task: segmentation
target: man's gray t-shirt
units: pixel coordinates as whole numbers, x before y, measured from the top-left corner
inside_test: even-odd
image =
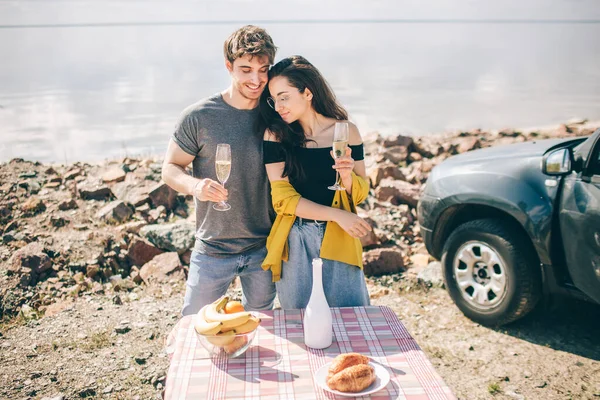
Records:
[[[227,211],[218,211],[213,209],[213,202],[195,200],[196,212],[196,250],[203,254],[219,257],[238,254],[264,246],[272,224],[273,213],[270,198],[270,186],[263,162],[262,135],[256,131],[256,123],[259,116],[258,108],[250,110],[240,110],[226,103],[219,93],[186,108],[182,114],[173,135],[173,140],[187,153],[194,156],[193,165],[193,175],[198,178],[210,178],[217,181],[215,166],[215,154],[218,143],[230,144],[232,161],[230,176],[225,186],[228,191],[228,201],[232,208]]]

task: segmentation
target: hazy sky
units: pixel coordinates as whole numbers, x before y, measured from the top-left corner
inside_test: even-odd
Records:
[[[240,20],[240,14],[245,20],[386,19],[523,19],[600,20],[600,1],[594,0],[505,0],[500,1],[450,0],[377,0],[359,1],[337,0],[296,0],[284,1],[262,0],[233,0],[223,1],[201,0],[158,1],[154,0],[71,0],[67,1],[31,0],[0,0],[0,26],[24,24],[43,24],[176,21],[221,21]],[[231,7],[236,7],[236,11],[232,14]]]

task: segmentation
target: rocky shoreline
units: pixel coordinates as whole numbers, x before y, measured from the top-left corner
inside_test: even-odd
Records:
[[[0,166],[0,398],[58,400],[77,398],[133,399],[160,398],[169,365],[164,341],[177,320],[183,296],[193,234],[193,203],[190,197],[177,194],[160,182],[160,160],[154,158],[114,160],[99,164],[48,165],[16,159]],[[498,331],[478,326],[460,313],[441,286],[440,264],[429,257],[419,235],[415,206],[430,169],[449,156],[482,147],[544,138],[589,135],[600,123],[573,122],[543,130],[485,132],[474,131],[415,138],[400,136],[383,138],[376,134],[365,135],[367,167],[372,184],[371,195],[358,211],[374,226],[374,233],[363,239],[367,282],[372,304],[391,307],[459,398],[480,399],[538,398],[561,399],[568,393],[574,398],[599,395],[597,337],[596,310],[577,303],[558,313],[532,315],[527,322]],[[232,284],[229,294],[239,299],[241,292],[237,281]]]
[[[161,163],[158,159],[127,159],[98,164],[76,163],[69,165],[50,165],[16,159],[0,165],[0,234],[2,242],[0,253],[0,318],[7,320],[19,315],[24,318],[36,318],[57,313],[71,300],[85,293],[114,295],[115,301],[123,294],[134,295],[139,285],[150,285],[185,280],[193,239],[194,226],[193,201],[191,197],[178,194],[160,181]],[[538,139],[590,135],[600,124],[579,120],[544,130],[519,131],[511,129],[487,132],[479,130],[434,135],[415,138],[401,135],[385,138],[375,133],[364,136],[367,169],[372,189],[368,199],[359,210],[359,214],[368,219],[375,230],[363,239],[366,276],[381,276],[407,271],[416,274],[427,268],[431,260],[420,239],[416,210],[419,194],[431,169],[450,156],[485,147]]]

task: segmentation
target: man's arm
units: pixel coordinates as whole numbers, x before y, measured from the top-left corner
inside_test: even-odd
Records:
[[[171,139],[166,153],[162,168],[162,177],[163,181],[176,191],[186,194],[190,194],[202,201],[210,201],[217,202],[227,200],[228,192],[224,187],[214,180],[207,178],[196,178],[188,174],[184,169],[196,158],[183,150],[173,139]]]

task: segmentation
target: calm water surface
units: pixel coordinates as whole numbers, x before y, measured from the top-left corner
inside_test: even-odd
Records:
[[[0,162],[15,157],[54,162],[91,161],[128,155],[162,154],[178,115],[186,105],[225,88],[229,82],[222,58],[222,43],[229,33],[245,23],[257,22],[270,32],[279,48],[277,59],[294,54],[304,55],[322,71],[362,132],[422,134],[453,129],[524,127],[559,123],[576,116],[600,120],[600,9],[594,1],[530,1],[527,9],[512,0],[485,10],[472,8],[471,2],[451,2],[439,0],[421,6],[406,2],[320,2],[218,1],[143,2],[53,1],[0,1]]]

